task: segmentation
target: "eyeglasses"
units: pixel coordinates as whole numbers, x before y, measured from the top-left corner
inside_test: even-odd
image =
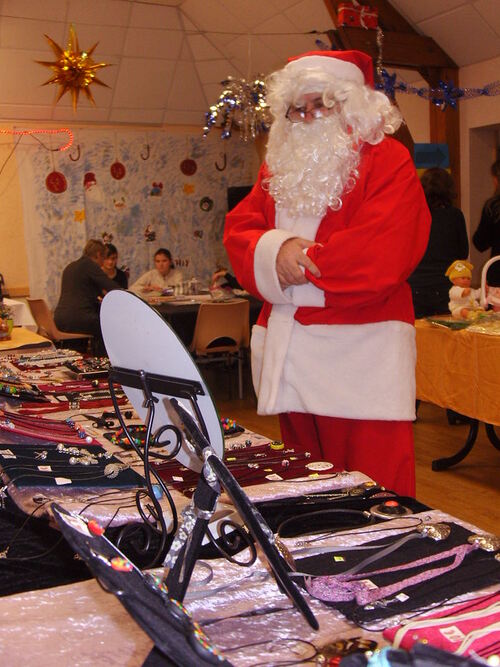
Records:
[[[290,122],[295,123],[303,122],[308,116],[315,119],[328,115],[332,110],[332,107],[326,107],[321,99],[319,99],[312,102],[310,109],[305,106],[297,107],[292,105],[287,109],[286,117]]]

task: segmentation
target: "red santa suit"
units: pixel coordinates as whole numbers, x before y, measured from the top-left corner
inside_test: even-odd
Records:
[[[406,281],[426,250],[431,218],[415,168],[406,147],[388,136],[379,145],[363,144],[355,188],[342,197],[343,205],[339,211],[328,210],[323,218],[291,218],[285,210],[276,210],[274,201],[261,182],[270,175],[265,164],[251,193],[227,215],[224,243],[239,283],[265,303],[252,333],[252,372],[260,414],[280,414],[284,441],[312,451],[347,469],[359,469],[401,493],[414,494],[414,472],[403,472],[409,466],[413,471],[413,449],[411,423],[415,416],[415,335],[411,290]],[[306,252],[322,274],[318,279],[306,270],[307,284],[281,288],[276,271],[276,257],[284,241],[297,236],[316,241]],[[319,450],[310,437],[320,434]],[[336,443],[336,433],[349,432]]]

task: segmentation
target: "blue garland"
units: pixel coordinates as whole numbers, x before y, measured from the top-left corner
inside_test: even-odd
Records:
[[[398,78],[396,73],[390,75],[384,68],[379,72],[382,79],[380,83],[376,84],[376,88],[385,92],[389,97],[393,98],[396,92],[400,92],[408,94],[414,94],[429,100],[443,111],[449,107],[455,109],[457,108],[457,102],[463,99],[470,99],[482,96],[493,96],[500,95],[500,81],[496,81],[481,88],[466,88],[456,87],[452,81],[439,81],[438,88],[428,88],[422,87],[418,88],[409,84]]]
[[[224,88],[218,100],[205,115],[205,126],[202,131],[205,137],[216,124],[220,125],[222,139],[229,139],[235,126],[239,128],[241,138],[245,141],[255,138],[258,134],[268,132],[272,122],[270,111],[266,101],[266,83],[259,77],[252,81],[229,78],[221,82]],[[493,96],[500,95],[500,81],[496,81],[481,88],[463,88],[455,86],[452,80],[444,81],[440,80],[437,88],[415,87],[398,78],[396,73],[390,74],[384,69],[380,69],[378,74],[382,80],[375,87],[393,99],[396,92],[416,95],[430,101],[443,111],[447,108],[457,109],[457,101],[484,96]],[[316,44],[320,50],[328,47],[318,39]]]

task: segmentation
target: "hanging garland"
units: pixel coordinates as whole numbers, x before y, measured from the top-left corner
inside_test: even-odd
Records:
[[[376,84],[376,88],[383,91],[389,98],[394,99],[396,91],[408,94],[414,94],[428,100],[438,107],[443,111],[448,107],[456,109],[458,101],[462,99],[470,99],[482,96],[494,96],[500,94],[500,81],[496,81],[479,88],[466,88],[456,87],[452,81],[438,81],[438,88],[415,87],[398,78],[396,73],[390,74],[383,67],[383,47],[384,33],[378,25],[376,39],[378,53],[376,63],[376,71],[380,82]]]
[[[53,129],[40,129],[18,130],[4,128],[0,128],[0,134],[8,134],[21,137],[26,136],[31,136],[41,143],[35,135],[39,134],[52,135],[64,133],[66,134],[68,138],[66,143],[60,147],[56,148],[47,148],[42,142],[42,144],[47,150],[54,151],[64,151],[70,148],[74,140],[74,136],[71,130],[67,128]]]
[[[269,108],[265,100],[266,90],[265,83],[260,76],[252,81],[246,81],[246,79],[236,79],[229,77],[221,83],[224,87],[217,103],[211,106],[209,110],[205,115],[206,123],[203,129],[203,137],[207,136],[213,126],[220,121],[221,129],[221,139],[227,139],[231,137],[232,131],[236,126],[240,132],[240,138],[244,141],[255,139],[258,134],[269,131],[272,120]]]
[[[495,96],[500,94],[500,81],[496,81],[488,84],[480,88],[456,87],[452,81],[444,81],[440,80],[437,88],[417,87],[411,85],[398,78],[396,73],[390,74],[383,68],[380,73],[382,81],[376,85],[377,89],[382,90],[392,99],[397,91],[408,94],[413,94],[428,100],[443,110],[449,107],[456,110],[457,102],[463,99],[470,99],[482,96]]]

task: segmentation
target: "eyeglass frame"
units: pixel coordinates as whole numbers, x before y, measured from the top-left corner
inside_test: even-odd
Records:
[[[291,104],[288,108],[285,117],[290,123],[299,123],[304,121],[309,114],[314,119],[323,117],[335,108],[335,104],[329,107],[325,105],[323,100],[321,98],[321,103],[313,105],[313,108],[306,110],[305,107],[297,107]],[[295,120],[290,117],[290,113],[294,111],[298,113],[299,117]],[[316,102],[320,101],[319,97]]]

